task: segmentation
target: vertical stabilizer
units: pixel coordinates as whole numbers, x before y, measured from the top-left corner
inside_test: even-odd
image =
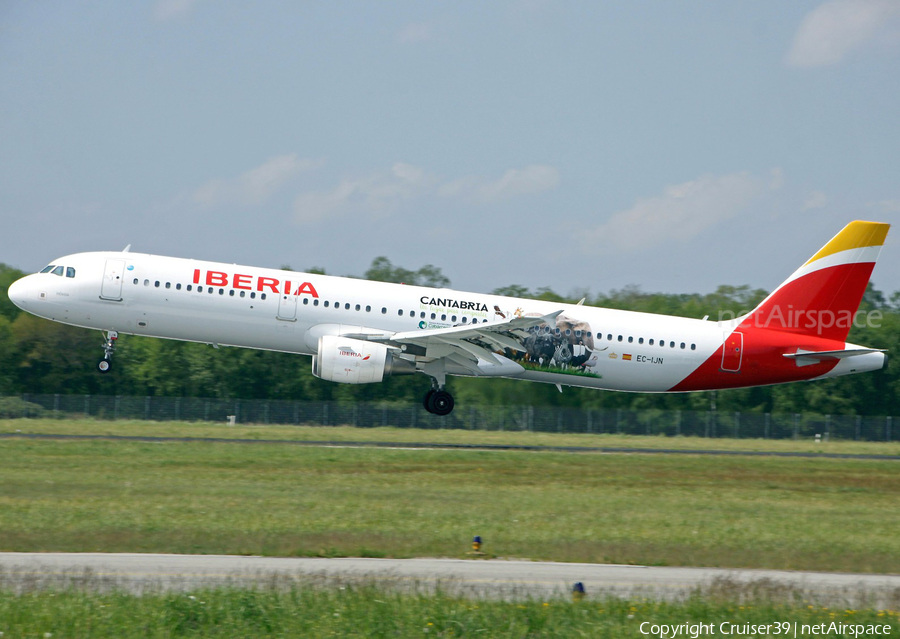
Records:
[[[803,335],[822,337],[845,342],[890,226],[889,224],[863,221],[852,221],[773,292],[742,322],[742,326],[749,325]]]

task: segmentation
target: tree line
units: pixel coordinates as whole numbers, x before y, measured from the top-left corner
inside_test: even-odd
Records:
[[[102,333],[47,321],[21,311],[8,300],[7,287],[25,273],[0,262],[0,395],[37,394],[82,394],[306,400],[419,402],[431,383],[422,375],[393,377],[380,384],[354,386],[325,382],[312,376],[309,357],[236,348],[213,348],[207,345],[133,336],[119,337],[113,372],[103,376],[94,369],[102,353]],[[512,380],[449,378],[448,385],[459,405],[521,405],[640,409],[651,408],[697,410],[711,409],[758,412],[881,415],[897,414],[900,395],[900,368],[894,366],[882,371],[808,383],[684,394],[623,393],[571,388],[558,392],[554,386]],[[635,286],[598,294],[578,290],[566,297],[546,287],[532,290],[517,284],[491,291],[496,294],[570,303],[584,299],[586,305],[697,318],[750,310],[768,294],[765,290],[723,285],[710,294],[645,293]],[[900,354],[900,291],[886,295],[869,284],[860,309],[882,312],[881,326],[853,327],[848,341]],[[428,264],[414,271],[393,264],[387,257],[378,257],[364,275],[365,279],[445,288],[451,284],[439,268]],[[325,273],[320,267],[308,271]]]

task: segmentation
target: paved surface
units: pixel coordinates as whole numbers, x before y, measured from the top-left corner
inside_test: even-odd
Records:
[[[887,460],[900,461],[900,455],[829,453],[778,451],[757,451],[616,447],[562,446],[487,444],[467,444],[411,442],[352,441],[260,439],[199,437],[104,435],[55,434],[6,432],[0,434],[0,439],[91,440],[157,442],[259,444],[271,444],[319,447],[362,448],[422,449],[524,451],[621,454],[662,454],[724,456],[764,456],[812,458]]]
[[[454,592],[503,597],[539,597],[568,593],[576,581],[583,582],[588,594],[644,595],[667,599],[682,597],[699,587],[709,590],[725,590],[748,584],[770,594],[792,590],[804,592],[823,602],[884,607],[900,602],[900,575],[886,575],[610,565],[496,560],[313,558],[281,558],[246,556],[74,553],[0,553],[0,583],[20,587],[85,583],[93,587],[118,586],[137,592],[147,589],[187,589],[221,584],[282,583],[298,579],[331,586],[358,581],[380,583],[392,587],[433,589],[437,585]]]

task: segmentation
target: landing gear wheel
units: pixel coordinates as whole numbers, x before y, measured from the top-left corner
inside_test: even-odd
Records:
[[[432,412],[430,406],[430,402],[433,396],[436,391],[433,389],[427,392],[424,397],[423,402],[424,407],[427,411]]]
[[[98,363],[97,368],[100,373],[105,374],[109,372],[111,368],[111,360],[115,349],[115,345],[118,335],[116,331],[105,331],[106,339],[103,346],[104,356]]]
[[[429,398],[427,409],[432,413],[441,416],[447,415],[453,410],[454,402],[452,395],[446,391],[440,390],[434,392]]]

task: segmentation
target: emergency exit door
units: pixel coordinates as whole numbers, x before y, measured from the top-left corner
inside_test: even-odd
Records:
[[[287,294],[281,294],[280,296],[277,314],[277,319],[287,321],[296,321],[297,317],[297,306],[298,296]]]
[[[114,259],[106,261],[104,273],[101,285],[101,290],[100,295],[101,299],[117,301],[122,301],[122,289],[124,269],[125,264],[124,260]]]
[[[721,368],[723,371],[736,373],[740,371],[743,352],[743,337],[742,333],[736,331],[734,332],[725,334],[724,344]]]

